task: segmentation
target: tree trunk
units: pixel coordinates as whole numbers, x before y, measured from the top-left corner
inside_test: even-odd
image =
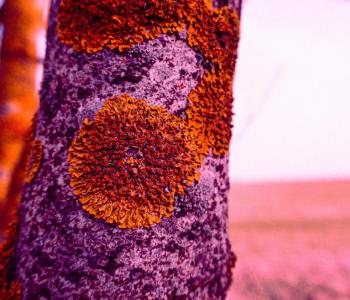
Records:
[[[24,0],[19,0],[15,1],[7,0],[0,9],[0,23],[3,25],[4,33],[1,45],[0,74],[0,186],[0,234],[3,234],[3,227],[7,220],[7,213],[10,208],[14,206],[20,196],[23,181],[20,176],[13,176],[12,184],[10,184],[11,176],[14,172],[24,144],[24,137],[29,127],[33,115],[38,106],[38,97],[35,91],[35,77],[38,64],[36,41],[35,38],[37,31],[43,27],[43,22],[42,11],[39,6]]]
[[[20,284],[23,299],[224,299],[231,280],[231,269],[235,260],[227,235],[228,147],[231,134],[232,83],[238,40],[238,10],[234,3],[212,3],[204,0],[192,1],[91,0],[87,1],[57,0],[52,2],[40,106],[32,136],[31,154],[27,164],[26,184],[20,208],[19,227],[15,253],[12,257],[11,276]]]

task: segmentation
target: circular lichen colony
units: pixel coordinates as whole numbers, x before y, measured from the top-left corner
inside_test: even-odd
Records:
[[[121,228],[132,228],[147,227],[160,221],[162,217],[170,217],[173,210],[173,200],[176,192],[181,193],[200,176],[199,169],[202,159],[193,149],[194,145],[191,140],[184,120],[169,113],[163,108],[155,106],[151,107],[143,100],[136,100],[127,95],[109,98],[92,121],[85,119],[76,138],[69,149],[68,160],[70,164],[71,185],[85,210],[92,215],[109,223],[114,223]]]

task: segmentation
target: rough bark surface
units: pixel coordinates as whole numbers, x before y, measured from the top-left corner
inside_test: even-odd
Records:
[[[187,105],[187,95],[200,83],[204,70],[203,57],[186,44],[186,31],[171,35],[161,35],[153,40],[145,41],[120,54],[114,51],[105,49],[95,54],[76,52],[58,41],[55,30],[55,23],[59,1],[53,1],[49,23],[47,51],[35,137],[43,146],[42,165],[32,184],[25,187],[20,210],[20,227],[16,250],[16,276],[21,284],[23,299],[224,299],[231,280],[231,269],[235,261],[227,235],[227,193],[229,186],[227,166],[228,158],[209,155],[203,161],[200,182],[189,187],[184,195],[175,195],[173,215],[148,228],[122,229],[95,218],[83,210],[71,187],[67,161],[68,149],[77,133],[84,118],[92,119],[107,98],[127,93],[133,97],[146,100],[148,104],[162,106],[169,112],[185,118],[184,110]]]

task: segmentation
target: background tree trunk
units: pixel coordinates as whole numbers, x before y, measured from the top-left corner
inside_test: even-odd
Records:
[[[3,27],[4,33],[1,44],[0,75],[0,187],[0,234],[3,234],[4,226],[8,220],[8,213],[18,202],[22,188],[23,180],[19,172],[15,172],[17,163],[23,148],[25,135],[30,126],[30,123],[34,113],[38,106],[38,96],[35,90],[35,77],[39,62],[36,41],[36,37],[39,30],[44,27],[43,11],[39,4],[31,3],[22,0],[12,1],[9,0],[4,3],[0,10],[0,22]],[[13,183],[10,185],[11,177]]]
[[[130,1],[111,7],[113,1],[92,1],[81,3],[52,0],[41,100],[31,144],[32,153],[27,166],[27,179],[20,208],[19,229],[15,253],[11,258],[10,273],[20,283],[23,299],[224,299],[231,280],[231,269],[235,260],[227,235],[228,145],[230,135],[231,105],[232,100],[231,85],[238,40],[237,5],[227,2],[220,11],[208,1],[146,1],[141,8],[140,1]],[[121,203],[115,195],[128,199]],[[117,29],[109,35],[112,24]],[[142,23],[146,14],[149,24]],[[118,150],[126,157],[113,154]],[[113,9],[119,9],[119,14],[114,14]]]

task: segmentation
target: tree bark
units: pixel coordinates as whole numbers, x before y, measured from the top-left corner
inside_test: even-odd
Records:
[[[120,2],[92,0],[87,2],[52,0],[40,106],[32,138],[32,154],[27,165],[27,180],[20,208],[18,237],[11,267],[16,279],[20,283],[23,299],[224,299],[231,280],[231,272],[235,259],[227,235],[228,147],[230,132],[232,96],[231,87],[238,40],[237,7],[210,7],[210,1],[132,1]]]

